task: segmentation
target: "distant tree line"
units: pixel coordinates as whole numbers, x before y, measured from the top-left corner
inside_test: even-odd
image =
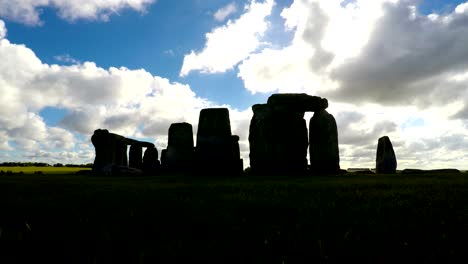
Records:
[[[82,164],[67,164],[57,163],[52,165],[47,163],[41,162],[4,162],[0,164],[1,167],[85,167],[92,168],[93,164],[92,163]]]

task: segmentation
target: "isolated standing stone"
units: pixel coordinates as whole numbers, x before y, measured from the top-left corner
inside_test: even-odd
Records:
[[[339,172],[340,168],[339,164],[339,160],[338,133],[335,118],[325,110],[320,110],[322,111],[315,112],[309,123],[309,146],[311,170],[315,173],[322,173],[331,174]]]
[[[141,169],[143,164],[142,157],[143,151],[141,146],[136,145],[132,145],[131,147],[130,145],[129,156],[129,167]]]
[[[391,142],[388,136],[384,136],[384,137],[379,138],[378,142],[376,160],[376,173],[396,173],[397,163],[396,156]]]

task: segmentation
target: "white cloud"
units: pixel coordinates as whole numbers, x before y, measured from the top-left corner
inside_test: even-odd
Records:
[[[281,92],[302,91],[307,91],[312,94],[322,94],[327,91],[337,89],[339,83],[331,78],[330,71],[350,58],[358,55],[366,44],[376,22],[382,15],[382,7],[386,1],[353,1],[342,7],[339,1],[328,1],[311,0],[307,1],[294,1],[290,7],[284,9],[280,15],[285,21],[285,29],[295,32],[291,44],[279,49],[264,49],[242,61],[239,67],[239,77],[243,80],[246,87],[251,93],[277,91]]]
[[[271,14],[274,4],[274,0],[266,0],[262,3],[252,0],[250,4],[245,7],[245,13],[238,19],[234,21],[229,20],[226,25],[216,28],[211,32],[206,34],[206,41],[204,49],[199,52],[191,51],[189,55],[185,55],[182,68],[180,72],[180,76],[186,76],[192,71],[199,71],[203,73],[221,73],[231,69],[237,64],[248,56],[262,45],[262,37],[268,28],[268,23],[265,18]]]
[[[225,19],[234,13],[237,12],[237,7],[235,3],[233,2],[232,2],[218,10],[214,13],[214,19],[220,22],[224,21]]]
[[[338,121],[342,167],[375,166],[375,154],[378,137],[388,134],[394,144],[400,168],[410,167],[429,168],[454,167],[466,169],[468,157],[463,151],[468,142],[468,88],[466,84],[468,47],[468,16],[466,4],[460,4],[452,13],[421,15],[415,1],[348,1],[307,0],[309,1],[295,1],[280,14],[284,19],[284,27],[294,35],[290,43],[281,48],[263,48],[240,62],[238,76],[243,81],[246,89],[253,93],[292,92],[304,92],[329,98],[330,110]]]
[[[0,159],[7,158],[45,160],[54,161],[61,158],[68,160],[77,159],[73,163],[91,162],[89,152],[94,152],[89,139],[95,129],[105,128],[128,137],[137,137],[154,138],[159,147],[167,145],[167,131],[171,123],[187,121],[195,125],[198,121],[198,114],[201,109],[217,105],[197,96],[188,85],[171,82],[167,79],[153,75],[142,69],[133,70],[124,67],[104,69],[91,62],[66,66],[44,64],[29,47],[11,43],[6,39],[1,39],[0,44],[0,96],[0,149],[8,151],[4,153],[0,152]],[[57,126],[48,126],[39,114],[44,107],[53,107],[62,109],[67,112]],[[9,150],[15,150],[15,155],[10,155]],[[159,129],[154,129],[156,123]]]
[[[0,0],[0,17],[2,17],[30,25],[38,25],[42,23],[40,17],[41,9],[48,7],[56,9],[60,17],[69,21],[74,21],[78,19],[98,20],[107,21],[111,15],[116,14],[121,10],[129,8],[143,13],[149,5],[155,2],[155,0],[82,0],[78,1],[72,0]]]
[[[1,39],[5,38],[7,33],[7,29],[6,29],[4,21],[0,19],[0,39]]]

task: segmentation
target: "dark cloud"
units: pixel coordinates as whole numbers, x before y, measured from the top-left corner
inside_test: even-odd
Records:
[[[406,0],[395,4],[384,4],[384,15],[377,23],[368,43],[363,49],[360,55],[333,70],[331,77],[341,83],[341,88],[329,93],[329,97],[347,101],[363,102],[368,101],[391,105],[417,103],[424,105],[435,104],[457,99],[461,88],[466,90],[466,86],[462,86],[447,81],[447,77],[457,73],[462,73],[468,71],[468,20],[468,13],[453,13],[445,17],[433,20],[425,16],[413,16]]]
[[[98,124],[98,120],[99,116],[97,113],[93,115],[91,111],[73,110],[64,116],[60,122],[59,120],[59,126],[69,130],[75,132],[85,135],[91,135],[95,129],[99,128],[97,124]]]
[[[467,121],[468,121],[468,104],[465,104],[462,109],[455,114],[450,117],[453,119],[461,119]]]
[[[319,71],[330,64],[334,58],[334,54],[323,49],[321,42],[324,37],[326,28],[329,22],[329,18],[325,12],[321,8],[318,2],[309,3],[308,9],[310,18],[307,22],[306,28],[303,33],[303,39],[312,46],[315,50],[314,55],[310,61],[309,65],[314,72]]]

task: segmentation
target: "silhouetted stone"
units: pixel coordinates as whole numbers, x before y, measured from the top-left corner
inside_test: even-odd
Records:
[[[113,144],[111,144],[111,141],[108,130],[99,129],[94,131],[94,133],[91,138],[91,141],[95,148],[95,157],[93,165],[93,172],[98,172],[105,166],[113,163]]]
[[[203,137],[211,137],[215,136],[224,137],[231,137],[231,129],[229,115],[229,110],[226,108],[207,108],[200,111],[198,128],[197,135],[197,146],[200,139],[203,140]]]
[[[202,109],[200,113],[197,135],[196,156],[198,171],[201,173],[240,173],[238,166],[240,158],[236,153],[236,149],[238,149],[238,142],[234,142],[232,138],[230,125],[229,112],[227,108],[210,108],[208,109]]]
[[[338,133],[335,118],[325,110],[320,110],[322,111],[315,112],[309,123],[309,146],[311,170],[315,173],[320,173],[331,174],[338,173],[340,170],[339,160]]]
[[[251,120],[249,129],[250,163],[251,172],[255,174],[270,173],[274,171],[274,165],[277,164],[279,157],[276,157],[274,149],[275,147],[274,140],[275,138],[273,133],[274,129],[273,114],[270,107],[266,104],[256,104],[252,106],[253,116]]]
[[[172,171],[189,171],[193,168],[194,158],[194,147],[192,125],[188,123],[175,123],[170,125],[169,131],[168,142],[168,146],[164,154],[164,163],[161,159],[162,164]]]
[[[133,145],[130,147],[129,154],[129,167],[140,169],[142,169],[142,164],[143,164],[142,160],[142,156],[143,152],[142,147],[137,145]]]
[[[397,162],[394,150],[391,142],[388,136],[384,136],[384,137],[379,138],[378,142],[376,160],[376,173],[396,173],[397,163]]]
[[[285,173],[285,172],[298,173],[305,172],[307,168],[307,150],[308,144],[306,124],[302,113],[291,111],[285,108],[280,108],[274,109],[268,104],[257,104],[252,107],[254,114],[250,124],[249,132],[250,154],[250,165],[253,173],[258,174]]]
[[[96,155],[95,160],[93,164],[93,173],[100,173],[102,170],[102,168],[110,164],[126,166],[126,145],[123,141],[123,137],[109,132],[108,130],[103,129],[99,129],[94,132],[91,138],[91,140],[95,148]]]
[[[108,169],[104,170],[105,166],[107,169],[110,165],[128,167],[127,149],[127,145],[131,145],[137,147],[147,147],[154,148],[154,144],[146,142],[142,142],[124,137],[113,133],[109,133],[109,131],[105,129],[97,129],[92,136],[91,140],[95,148],[96,156],[93,165],[93,174],[103,174],[110,173],[113,171]]]
[[[143,158],[143,171],[146,173],[153,173],[157,171],[159,169],[160,163],[158,159],[158,153],[157,149],[153,146],[154,147],[149,147],[145,150]]]
[[[161,157],[160,161],[161,165],[161,168],[165,170],[167,169],[167,149],[162,149],[161,153]]]
[[[327,99],[315,96],[311,96],[304,93],[300,94],[295,93],[293,94],[289,94],[274,94],[269,97],[267,103],[273,110],[278,111],[284,111],[300,113],[310,112],[310,111],[314,112],[322,110],[328,108],[328,103]]]
[[[307,171],[307,156],[308,138],[306,122],[304,119],[304,113],[308,111],[320,112],[328,107],[328,103],[327,99],[315,96],[311,96],[306,94],[273,94],[268,99],[267,104],[257,104],[252,107],[254,114],[251,121],[249,131],[250,157],[250,164],[252,173],[257,174],[286,173],[301,173]]]
[[[307,167],[307,155],[308,139],[306,122],[303,117],[303,113],[285,112],[276,112],[275,117],[274,132],[276,144],[275,153],[276,157],[280,158],[278,171],[284,172],[301,173],[306,171]]]

